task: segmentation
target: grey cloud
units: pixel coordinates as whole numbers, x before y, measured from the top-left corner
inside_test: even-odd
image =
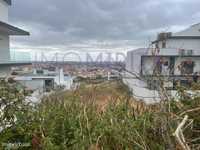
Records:
[[[86,48],[90,47],[93,48],[110,48],[113,46],[113,48],[124,48],[127,43],[127,47],[143,47],[149,37],[153,37],[156,33],[151,32],[160,29],[167,29],[173,26],[186,26],[195,23],[200,20],[197,16],[199,16],[200,12],[199,8],[200,4],[199,0],[143,0],[61,0],[57,1],[53,0],[20,0],[18,1],[13,1],[13,5],[10,11],[11,22],[20,24],[30,30],[31,34],[31,38],[14,38],[14,42],[34,47],[39,46],[47,46],[58,47],[64,45],[70,49],[70,44],[78,45],[72,48],[81,48],[81,43],[87,43],[89,41],[95,41],[100,43],[96,44],[88,43]],[[112,45],[106,44],[102,44],[102,41],[109,43],[112,43]],[[128,41],[130,42],[123,42]]]

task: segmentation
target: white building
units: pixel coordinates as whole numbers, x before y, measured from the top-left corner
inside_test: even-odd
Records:
[[[176,93],[175,88],[176,90],[177,85],[181,85],[189,87],[191,86],[192,82],[197,82],[200,75],[200,24],[196,24],[183,31],[176,33],[163,33],[159,34],[157,39],[152,44],[152,48],[147,50],[141,49],[127,53],[126,70],[131,73],[126,73],[124,81],[132,90],[135,96],[141,99],[145,99],[147,102],[155,100],[159,100],[159,88],[162,84],[168,91],[172,96]],[[133,75],[133,73],[138,77],[142,80],[140,80]],[[161,77],[164,82],[162,83],[160,81]]]
[[[178,49],[196,50],[200,50],[200,23],[198,24],[192,25],[192,26],[180,32],[176,33],[170,33],[172,32],[164,33],[160,33],[155,41],[153,42],[152,43],[155,49],[156,48]],[[177,54],[177,52],[173,54]]]
[[[10,36],[16,36],[25,35],[29,35],[29,33],[12,25],[9,24],[8,14],[9,8],[11,5],[11,0],[0,0],[0,63],[8,63],[10,60]]]
[[[62,87],[66,90],[70,90],[72,88],[73,84],[74,77],[70,76],[65,76],[62,68],[55,68],[55,70],[52,70],[40,68],[34,68],[33,70],[29,71],[15,71],[16,75],[12,75],[11,77],[16,81],[20,82],[23,85],[29,89],[34,91],[37,90],[41,92],[41,93],[54,90],[55,89],[58,87]]]
[[[40,69],[39,73],[35,70],[36,71],[32,70],[24,71],[25,69],[24,67],[21,72],[19,70],[16,75],[11,74],[13,73],[11,68],[17,68],[20,66],[28,65],[32,65],[33,69],[33,63],[29,62],[17,62],[11,61],[10,50],[10,36],[25,36],[29,35],[29,33],[12,25],[9,24],[8,14],[9,8],[11,5],[11,0],[0,0],[0,78],[4,78],[11,77],[16,81],[20,83],[26,87],[27,88],[34,91],[33,95],[35,95],[32,97],[37,97],[37,94],[40,98],[40,94],[45,92],[49,92],[53,90],[57,87],[62,87],[68,90],[72,88],[73,84],[73,77],[68,76],[64,76],[64,74],[63,69],[59,69],[51,71],[50,70]]]

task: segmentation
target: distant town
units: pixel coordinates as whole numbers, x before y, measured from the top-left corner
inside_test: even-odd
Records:
[[[158,90],[161,84],[158,77],[162,77],[164,81],[162,84],[171,96],[176,95],[176,87],[179,85],[190,87],[192,81],[199,82],[199,76],[200,70],[199,65],[200,49],[199,45],[200,37],[200,24],[195,24],[184,30],[177,33],[167,32],[158,34],[157,39],[156,39],[150,43],[148,48],[142,48],[130,51],[126,56],[122,53],[115,53],[117,62],[113,60],[110,53],[105,61],[100,53],[96,59],[92,56],[88,55],[88,58],[83,62],[78,54],[72,52],[66,53],[69,55],[71,54],[80,59],[79,61],[58,61],[57,59],[53,61],[49,60],[45,60],[48,56],[45,54],[41,55],[41,60],[30,60],[30,57],[25,54],[19,56],[10,51],[10,43],[9,36],[32,36],[29,32],[8,23],[8,8],[12,5],[11,1],[1,0],[1,8],[0,19],[0,74],[1,78],[10,78],[21,83],[26,87],[34,91],[42,91],[44,92],[53,90],[57,86],[63,86],[67,89],[71,89],[77,79],[93,79],[100,78],[109,80],[113,79],[121,79],[130,89],[133,95],[139,99],[145,100],[147,102],[159,101],[160,97]],[[20,57],[23,61],[16,60]],[[117,60],[121,55],[122,59]]]
[[[186,14],[191,6],[192,13],[199,8],[200,3],[193,1],[144,1],[130,0],[93,1],[89,0],[79,1],[70,0],[50,1],[28,1],[29,5],[23,5],[26,1],[20,0],[15,3],[11,0],[0,0],[0,149],[65,150],[163,150],[200,150],[200,27],[200,23],[178,26],[173,24],[176,31],[171,28],[165,30],[161,27],[173,22],[168,18],[187,20]],[[16,17],[11,24],[9,14],[15,4],[21,16],[26,19],[24,25]],[[25,17],[35,3],[37,7],[34,12],[37,22],[32,21],[33,15]],[[134,39],[130,40],[134,36],[138,39],[149,39],[144,42],[138,42]],[[196,20],[200,17],[199,12],[190,17]],[[46,23],[38,23],[47,17]],[[154,35],[155,39],[150,39],[148,35]],[[14,41],[10,38],[14,36],[18,36]],[[172,6],[176,7],[176,11],[171,10]],[[92,47],[98,48],[92,53]],[[153,12],[158,17],[152,18]],[[164,16],[162,11],[168,11]],[[86,53],[83,49],[90,49]],[[65,21],[61,16],[67,17]],[[89,23],[87,19],[94,20]],[[60,34],[64,35],[67,37],[60,37]],[[162,20],[157,20],[159,15]],[[58,29],[57,24],[62,24]],[[30,54],[35,52],[34,57]],[[33,26],[40,29],[35,30]],[[54,16],[48,12],[53,12]],[[160,27],[158,22],[162,22]],[[49,29],[51,33],[46,33]],[[54,47],[50,43],[55,43]],[[137,43],[135,47],[133,42]]]

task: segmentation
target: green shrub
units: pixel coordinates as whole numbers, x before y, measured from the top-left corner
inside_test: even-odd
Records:
[[[15,142],[30,143],[32,147],[26,147],[23,149],[32,149],[61,150],[70,149],[74,150],[101,149],[110,150],[114,149],[119,150],[127,150],[131,149],[136,150],[162,150],[169,149],[169,143],[175,148],[177,145],[173,134],[180,120],[173,116],[172,114],[177,115],[185,110],[199,106],[199,98],[195,97],[192,102],[186,103],[183,101],[178,102],[174,101],[170,101],[171,107],[171,112],[153,111],[147,111],[135,118],[135,109],[129,105],[124,98],[129,98],[129,92],[126,92],[126,87],[118,88],[122,86],[119,82],[117,87],[108,87],[105,85],[94,88],[87,88],[84,86],[77,91],[71,92],[56,92],[56,93],[44,98],[41,103],[34,106],[22,106],[26,109],[25,113],[16,113],[17,120],[15,122],[11,127],[4,130],[0,134],[0,143],[10,143]],[[83,101],[83,95],[88,93],[87,89],[94,90],[92,92],[95,96],[95,92],[100,93],[103,91],[118,95],[122,94],[120,103],[110,103],[103,112],[98,111],[98,106],[93,103],[90,103]],[[194,119],[194,124],[195,130],[199,130],[200,122],[199,112],[197,113],[190,113],[190,118]],[[186,133],[186,137],[189,139],[200,136],[189,129]],[[200,141],[196,141],[191,144],[198,144]],[[125,90],[120,91],[121,89],[125,89]]]

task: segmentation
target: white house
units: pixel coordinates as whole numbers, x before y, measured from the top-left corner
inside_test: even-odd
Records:
[[[34,96],[43,92],[48,92],[52,90],[57,86],[61,86],[65,88],[66,89],[71,89],[73,84],[73,77],[68,76],[64,76],[64,74],[63,69],[58,69],[53,71],[47,70],[43,68],[39,69],[38,73],[34,68],[32,71],[28,71],[28,72],[24,71],[20,72],[23,74],[18,74],[14,75],[13,76],[11,67],[15,67],[27,65],[32,65],[32,69],[33,68],[33,62],[17,62],[11,61],[10,57],[10,36],[25,36],[29,35],[29,32],[25,31],[14,26],[10,24],[9,25],[8,14],[9,8],[11,5],[11,0],[0,0],[0,78],[12,77],[14,80],[20,83],[29,89],[35,91]]]
[[[181,85],[189,87],[191,86],[192,82],[199,82],[200,70],[200,24],[195,24],[187,29],[177,33],[160,33],[155,41],[152,42],[151,48],[147,49],[141,49],[127,53],[127,57],[126,68],[127,72],[125,76],[124,81],[132,90],[134,94],[142,99],[149,101],[155,100],[159,100],[159,88],[161,84],[166,88],[171,95],[175,95],[177,85]],[[133,74],[137,75],[140,79],[136,78]],[[163,82],[162,84],[160,81],[161,77]]]
[[[50,91],[50,93],[59,87],[65,88],[63,89],[66,90],[70,90],[74,88],[74,77],[69,76],[65,76],[62,68],[58,69],[58,68],[54,71],[42,70],[42,73],[40,69],[38,71],[37,69],[33,72],[35,73],[27,74],[17,75],[12,76],[13,79],[28,89],[33,91],[33,94],[29,97],[26,99],[29,101],[35,102],[39,102],[41,97],[45,94],[48,94]]]
[[[180,49],[195,50],[199,50],[200,48],[200,23],[198,24],[193,25],[186,29],[180,32],[176,33],[170,33],[172,32],[164,33],[160,33],[157,38],[158,39],[152,42],[152,43],[154,46],[154,48],[159,48],[176,49]]]
[[[11,65],[12,66],[19,65],[21,65],[16,63],[10,62],[10,36],[18,36],[29,35],[29,33],[10,24],[9,23],[8,14],[9,8],[11,5],[11,0],[0,0],[0,77],[5,77],[9,74]]]
[[[6,63],[10,61],[10,41],[9,37],[12,36],[29,35],[29,33],[10,24],[9,25],[8,14],[9,8],[11,5],[11,0],[0,0],[0,63]]]

